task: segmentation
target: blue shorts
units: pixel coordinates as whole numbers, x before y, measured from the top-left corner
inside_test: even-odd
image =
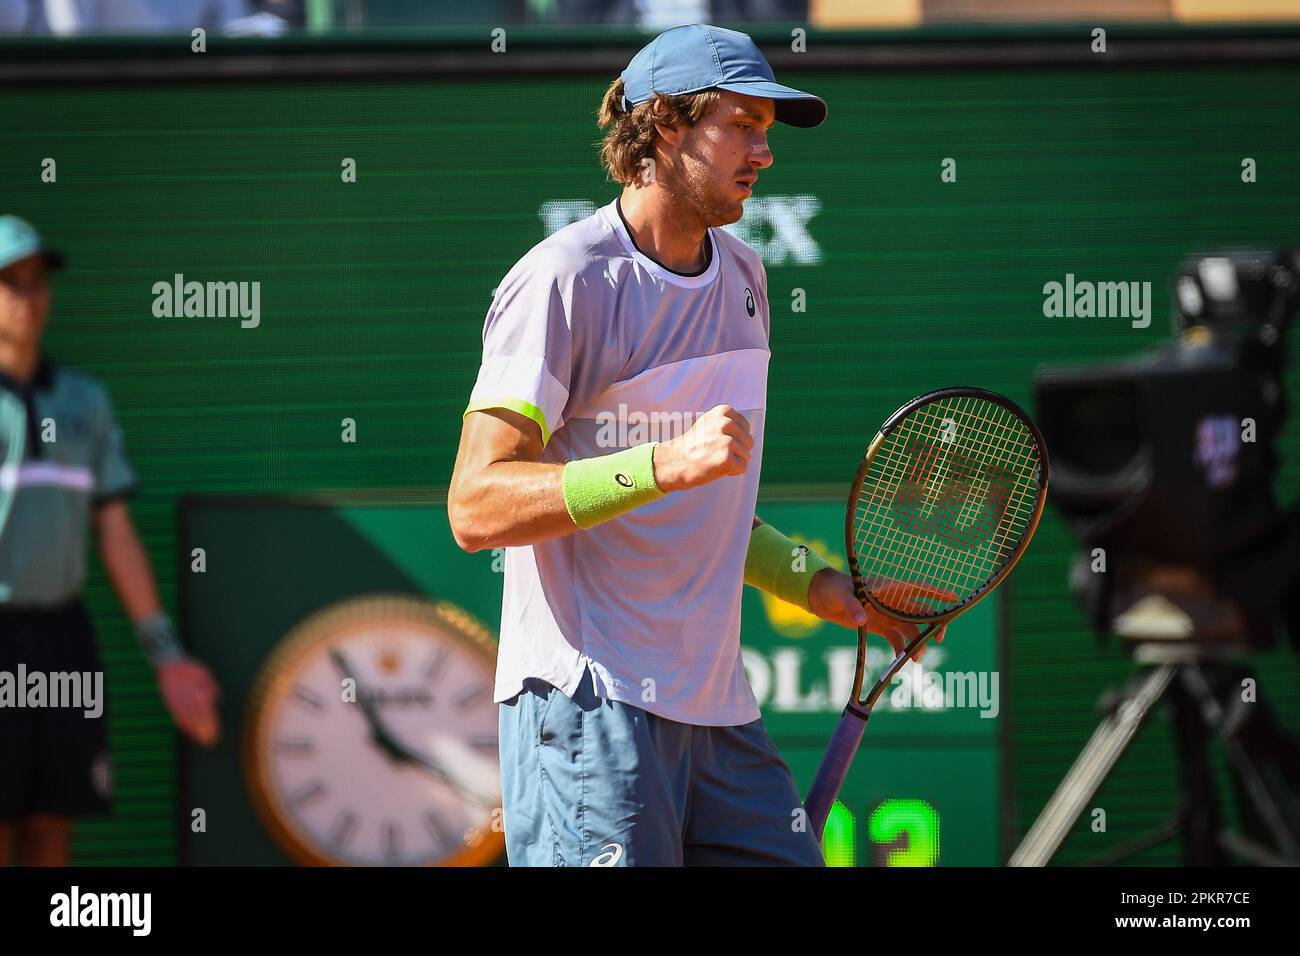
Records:
[[[805,825],[801,801],[789,769],[769,739],[761,720],[735,727],[694,726],[671,721],[628,704],[597,698],[587,671],[574,699],[537,678],[526,682],[523,692],[500,706],[500,743],[505,837],[509,862],[514,866],[825,865],[820,848]]]

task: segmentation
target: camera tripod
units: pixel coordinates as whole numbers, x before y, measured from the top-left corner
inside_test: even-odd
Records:
[[[1241,678],[1249,675],[1227,655],[1186,641],[1138,643],[1134,655],[1142,669],[1112,701],[1103,720],[1011,858],[1010,866],[1042,866],[1048,863],[1156,704],[1164,699],[1172,717],[1180,767],[1182,801],[1162,827],[1088,861],[1084,865],[1114,865],[1146,849],[1182,837],[1182,866],[1221,866],[1236,863],[1289,866],[1300,865],[1300,829],[1296,823],[1296,796],[1300,791],[1300,747],[1287,736],[1263,702],[1243,702]],[[1223,825],[1209,759],[1210,745],[1216,736],[1224,745],[1244,833],[1231,832]]]

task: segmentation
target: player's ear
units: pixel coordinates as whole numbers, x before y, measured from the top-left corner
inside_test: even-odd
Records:
[[[669,122],[670,110],[662,98],[656,98],[651,105],[652,114],[654,117],[656,129],[659,135],[667,144],[676,147],[681,139],[681,130]]]

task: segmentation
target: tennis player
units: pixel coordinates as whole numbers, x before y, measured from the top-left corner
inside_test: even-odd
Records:
[[[0,866],[8,863],[12,850],[23,865],[68,865],[70,818],[105,813],[111,808],[111,777],[105,716],[66,703],[28,696],[34,674],[50,688],[61,674],[103,674],[91,623],[82,602],[88,533],[94,528],[104,566],[155,671],[165,705],[180,728],[198,742],[210,745],[219,734],[215,681],[201,664],[184,656],[157,595],[149,560],[124,503],[136,483],[104,387],[80,370],[50,360],[40,348],[51,305],[49,270],[61,266],[62,256],[44,247],[35,229],[17,216],[0,216],[0,669],[10,690],[0,696]]]
[[[667,30],[638,52],[607,92],[600,108],[604,164],[623,192],[593,215],[556,232],[528,252],[501,281],[485,321],[483,361],[468,405],[448,503],[453,534],[464,550],[507,549],[497,682],[506,849],[512,865],[823,865],[790,771],[770,741],[743,668],[739,644],[742,580],[846,627],[868,623],[900,650],[916,628],[869,614],[855,598],[848,578],[756,517],[769,355],[767,280],[759,255],[719,226],[738,221],[762,171],[774,162],[767,135],[775,122],[806,128],[821,124],[828,109],[816,96],[778,84],[768,63],[746,34],[699,24]]]

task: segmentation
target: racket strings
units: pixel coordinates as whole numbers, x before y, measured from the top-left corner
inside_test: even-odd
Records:
[[[1031,431],[1017,415],[1001,404],[968,395],[935,401],[914,411],[890,432],[872,458],[856,499],[853,537],[860,573],[882,606],[908,614],[938,616],[960,605],[982,589],[1010,559],[1034,520],[1040,494],[1040,451]],[[943,596],[926,593],[918,584],[942,590]]]
[[[999,565],[1002,557],[999,536],[978,543],[984,546],[971,554],[963,555],[960,549],[952,547],[950,529],[964,526],[962,516],[978,507],[988,507],[988,487],[992,482],[987,462],[989,456],[1003,455],[1014,462],[1014,455],[1008,456],[1008,421],[1012,416],[998,405],[993,406],[1000,414],[982,423],[989,427],[986,434],[972,429],[971,406],[975,399],[969,397],[956,406],[925,409],[903,429],[901,447],[904,452],[916,450],[914,443],[919,433],[943,431],[939,448],[945,453],[935,461],[931,475],[919,476],[915,467],[903,474],[911,482],[927,476],[925,499],[921,503],[919,511],[932,510],[938,496],[936,489],[947,487],[949,496],[960,489],[958,481],[946,486],[947,471],[955,466],[953,458],[960,458],[965,478],[974,477],[977,485],[982,482],[986,487],[982,496],[977,488],[964,492],[956,522],[931,521],[930,537],[919,544],[913,540],[912,566],[904,569],[914,575],[919,565],[934,565],[945,561],[939,580],[952,583],[957,591],[968,591]],[[907,588],[901,581],[882,593],[883,599],[896,601]],[[971,449],[982,452],[984,471],[970,469]],[[897,527],[885,546],[898,550],[899,536]],[[954,441],[958,428],[967,440],[961,446]],[[1004,532],[1014,525],[1013,521],[998,526]],[[1003,506],[1016,507],[1009,494]],[[907,608],[914,613],[925,610],[914,606]],[[961,580],[963,570],[971,580]]]
[[[978,450],[984,454],[986,462],[991,460],[993,464],[983,472],[974,471],[977,482],[983,480],[985,494],[967,493],[964,497],[962,511],[980,503],[986,503],[993,491],[993,469],[1004,475],[1010,466],[1014,468],[1022,483],[1032,480],[1033,470],[1027,468],[1027,451],[1037,451],[1031,435],[1015,415],[1003,406],[985,402],[997,411],[996,417],[989,422],[993,426],[988,436],[971,433]],[[963,569],[976,573],[980,558],[992,561],[994,571],[1000,566],[1003,557],[1000,545],[1006,542],[1005,533],[1018,526],[1016,521],[1006,523],[998,522],[993,535],[979,543],[979,551],[965,560]],[[1034,498],[1024,496],[1022,488],[1014,488],[1005,499],[997,502],[1004,510],[1017,504],[1025,506],[1025,519],[1032,518]],[[1010,444],[1022,436],[1029,438],[1029,445]],[[1019,490],[1023,493],[1012,502],[1014,490]],[[969,413],[970,408],[961,408],[960,413]],[[963,527],[958,514],[958,527]],[[977,399],[967,398],[968,403]]]
[[[901,572],[909,581],[918,580],[917,572],[924,566],[937,567],[940,573],[930,575],[939,583],[948,585],[955,592],[969,592],[979,585],[1000,563],[1004,556],[1003,540],[1016,521],[1000,522],[997,529],[1001,533],[976,543],[982,546],[969,555],[953,545],[950,527],[960,528],[968,524],[975,507],[986,506],[992,480],[986,467],[984,474],[969,469],[970,450],[975,447],[987,454],[1006,454],[1008,435],[1005,420],[984,423],[994,426],[985,436],[971,430],[970,398],[959,407],[943,409],[930,409],[901,431],[901,443],[886,452],[896,453],[884,460],[888,463],[901,451],[914,451],[917,432],[936,431],[941,424],[946,430],[945,440],[928,476],[920,474],[915,467],[901,473],[901,479],[916,485],[919,479],[928,478],[925,497],[919,502],[918,514],[933,510],[937,500],[936,489],[947,487],[949,496],[962,490],[958,480],[947,486],[948,470],[955,466],[953,459],[961,455],[962,478],[975,477],[974,487],[964,492],[955,522],[932,518],[923,539],[906,542],[911,545],[910,561],[901,563]],[[908,590],[907,582],[898,582],[881,592],[879,597],[896,605]],[[890,535],[876,550],[899,552],[903,528],[896,523]],[[968,439],[965,448],[955,448],[952,437],[958,427]],[[1014,490],[1003,503],[1015,518],[1017,513]],[[927,609],[912,603],[902,606],[911,613],[921,613]],[[885,513],[877,508],[873,515],[879,523]],[[891,482],[896,500],[900,481]],[[895,460],[895,477],[900,478]],[[941,418],[938,411],[950,413]]]
[[[918,476],[915,466],[909,471],[899,471],[902,460],[900,452],[908,450],[920,425],[928,427],[932,432],[937,423],[954,428],[960,424],[963,428],[968,424],[968,415],[960,415],[961,421],[954,419],[940,420],[933,409],[929,409],[930,414],[908,423],[892,447],[884,448],[884,456],[881,461],[896,478],[905,477],[915,480]],[[980,495],[978,487],[975,493],[965,495],[955,522],[957,528],[970,523],[962,518],[984,503],[985,496]],[[873,519],[872,533],[878,535],[884,531],[882,513],[868,502],[861,512],[861,517]],[[940,542],[936,537],[926,552],[913,555],[916,559],[934,563]],[[935,469],[934,480],[930,483],[936,487],[943,486],[945,466],[951,462],[939,461]],[[884,548],[898,549],[898,534],[895,528],[892,537],[882,543]],[[892,493],[892,498],[897,499],[899,480],[880,486]],[[977,483],[982,480],[976,472]],[[984,480],[985,486],[991,482]]]

